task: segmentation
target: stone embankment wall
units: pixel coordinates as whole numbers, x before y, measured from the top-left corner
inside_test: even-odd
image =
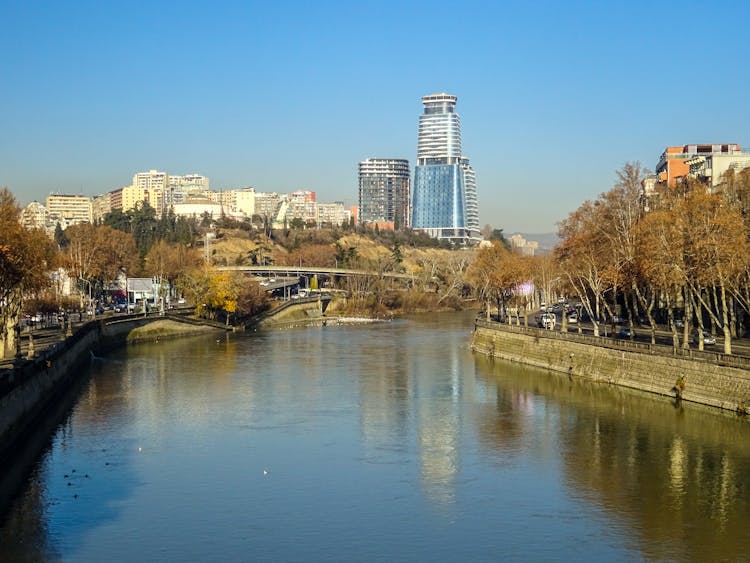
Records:
[[[285,327],[285,328],[315,324],[320,324],[324,321],[322,304],[320,300],[312,298],[286,302],[283,306],[268,312],[261,317],[254,325],[266,328],[273,327]]]
[[[8,455],[11,447],[27,429],[37,417],[41,415],[57,395],[64,390],[80,371],[80,366],[85,362],[90,360],[90,351],[99,349],[101,334],[98,324],[90,323],[72,336],[33,360],[21,362],[15,369],[3,371],[0,386],[0,463]]]
[[[489,356],[530,365],[562,373],[571,378],[580,378],[675,397],[677,380],[681,377],[685,384],[680,396],[684,400],[739,412],[750,408],[750,371],[713,362],[670,355],[671,348],[646,346],[634,350],[625,341],[621,344],[603,339],[597,344],[575,335],[568,335],[535,329],[477,321],[471,349]]]

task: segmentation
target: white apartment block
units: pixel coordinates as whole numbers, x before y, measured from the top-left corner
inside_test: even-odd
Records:
[[[317,205],[315,192],[307,191],[297,191],[289,194],[287,201],[286,213],[284,217],[278,219],[285,219],[288,221],[292,219],[298,218],[304,221],[317,221]]]
[[[49,218],[52,223],[60,223],[63,228],[74,224],[83,223],[91,223],[93,219],[92,214],[92,207],[91,200],[88,196],[78,195],[53,194],[46,197],[46,207]]]
[[[514,234],[508,238],[512,248],[516,249],[523,255],[530,256],[534,256],[538,248],[538,241],[527,241],[524,237],[519,234]]]
[[[47,229],[48,215],[47,210],[44,205],[37,201],[33,201],[21,210],[20,222],[26,229]]]
[[[338,227],[345,223],[348,223],[351,215],[350,211],[344,207],[343,203],[339,202],[333,203],[317,203],[317,226],[333,226]]]
[[[248,217],[252,217],[255,212],[255,207],[256,193],[254,188],[244,188],[246,189],[232,190],[232,207],[233,211],[243,214]]]
[[[722,152],[716,152],[705,154],[696,154],[684,162],[689,166],[690,171],[688,175],[692,177],[705,181],[711,189],[716,188],[722,181],[722,176],[730,169],[736,172],[750,166],[750,153],[745,152],[741,152],[741,148],[737,144],[730,147],[735,147],[736,151]]]
[[[278,194],[273,192],[267,193],[260,192],[255,194],[255,209],[254,214],[263,217],[275,218],[282,201],[282,197]]]
[[[180,176],[176,175],[168,177],[168,185],[171,189],[184,191],[189,193],[192,191],[201,192],[210,191],[210,185],[209,178],[205,176],[193,173]]]

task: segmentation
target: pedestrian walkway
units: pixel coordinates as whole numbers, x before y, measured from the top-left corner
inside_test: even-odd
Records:
[[[56,346],[67,338],[68,334],[68,326],[63,327],[58,324],[54,324],[47,327],[21,331],[20,340],[20,348],[15,356],[7,357],[0,361],[0,370],[11,370],[19,360],[23,360],[32,359],[41,355],[47,350]],[[75,332],[88,322],[84,317],[83,321],[71,322],[70,331]],[[33,353],[30,358],[30,349]],[[74,318],[79,316],[74,314]]]

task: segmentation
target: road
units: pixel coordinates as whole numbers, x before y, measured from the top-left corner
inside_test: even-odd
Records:
[[[732,338],[732,351],[733,355],[750,357],[750,338]],[[655,343],[661,345],[672,346],[673,342],[672,332],[665,326],[659,324],[655,332]],[[647,325],[640,325],[636,324],[634,328],[634,341],[646,343],[651,343],[651,327]],[[621,327],[628,327],[628,324],[618,324],[613,327],[611,324],[599,324],[600,337],[617,338],[617,334]],[[593,336],[593,326],[589,321],[566,325],[568,332],[577,332],[579,325],[582,333]],[[712,345],[704,344],[704,351],[709,352],[723,353],[724,347],[724,337],[716,334],[716,344]],[[562,331],[562,312],[553,310],[556,320],[554,330]],[[544,311],[538,310],[529,314],[529,326],[537,326],[536,318]],[[679,329],[678,334],[681,344],[683,337],[683,329]],[[693,349],[698,350],[698,345],[691,341],[689,346]]]

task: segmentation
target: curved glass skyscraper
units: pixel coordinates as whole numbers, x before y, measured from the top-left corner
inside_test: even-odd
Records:
[[[418,151],[412,202],[412,227],[423,231],[436,238],[449,240],[460,245],[480,240],[475,175],[467,159],[462,154],[459,116],[455,111],[457,97],[446,93],[423,96],[424,112],[419,119]]]

